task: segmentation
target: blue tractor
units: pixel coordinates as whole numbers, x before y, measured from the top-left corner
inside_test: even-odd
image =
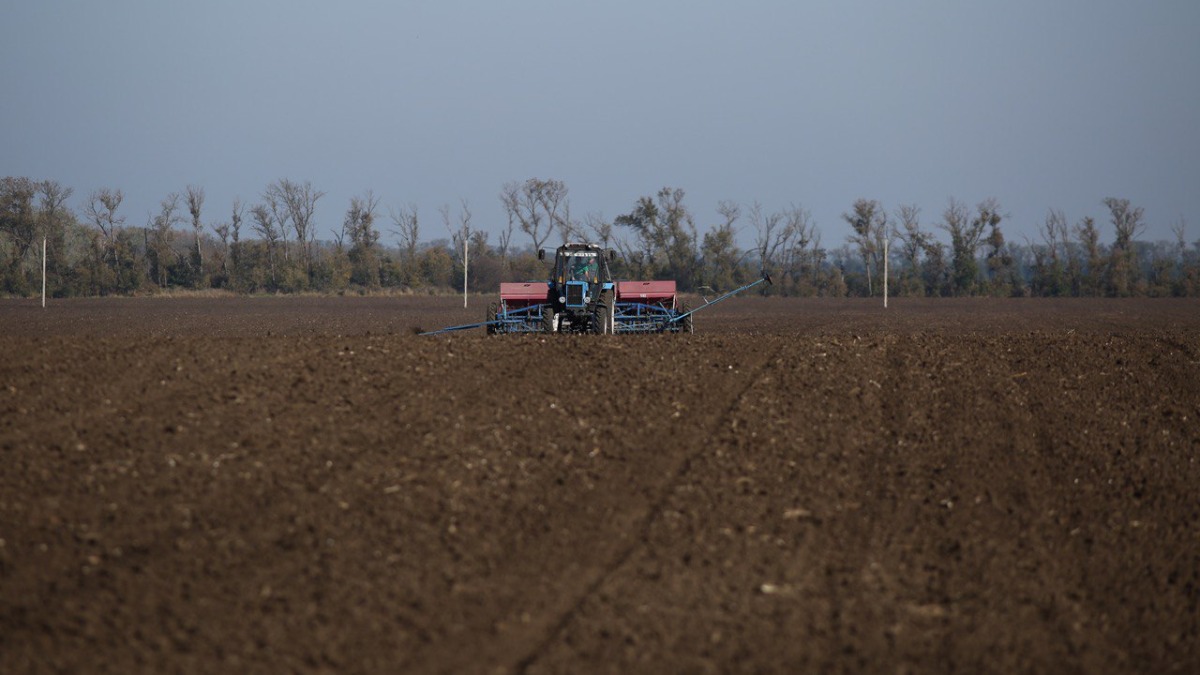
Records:
[[[615,252],[589,244],[569,243],[558,248],[555,254],[554,267],[548,283],[547,295],[541,310],[542,331],[547,332],[612,333],[616,294],[616,285],[612,278],[609,262],[615,259]],[[539,259],[544,260],[547,252],[543,249],[538,252]]]

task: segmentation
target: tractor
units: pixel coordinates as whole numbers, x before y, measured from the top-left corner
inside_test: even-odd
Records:
[[[772,281],[766,273],[757,281],[729,292],[692,311],[679,299],[675,280],[633,281],[614,281],[609,265],[615,258],[615,251],[586,243],[566,243],[555,250],[553,270],[547,281],[500,283],[500,301],[488,304],[485,322],[446,328],[421,334],[429,335],[484,326],[489,335],[511,333],[691,333],[693,329],[692,317],[695,312],[761,283]],[[546,250],[538,250],[538,259],[545,260]]]
[[[584,243],[568,243],[556,249],[550,279],[545,282],[501,283],[499,302],[489,305],[486,324],[489,334],[519,332],[610,334],[614,333],[691,332],[692,324],[689,309],[678,300],[674,281],[613,281],[609,263],[615,260],[615,251]],[[545,260],[548,252],[539,249],[538,259]]]
[[[567,244],[558,248],[555,254],[554,267],[548,286],[546,301],[540,312],[543,332],[571,332],[612,333],[615,287],[608,263],[615,259],[615,252],[586,244]],[[545,260],[546,253],[543,248],[538,254],[539,260]],[[503,289],[500,302],[504,302]]]

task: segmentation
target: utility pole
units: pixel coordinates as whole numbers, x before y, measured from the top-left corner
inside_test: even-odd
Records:
[[[464,299],[464,309],[467,309],[468,298],[467,294],[468,286],[468,246],[469,238],[466,231],[464,231],[463,243],[464,251],[463,255],[464,273],[463,291]]]
[[[890,236],[885,236],[884,243],[884,269],[883,290],[884,308],[888,308],[888,287],[889,265],[889,257],[888,252]]]

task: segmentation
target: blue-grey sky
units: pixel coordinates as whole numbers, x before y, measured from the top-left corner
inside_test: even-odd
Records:
[[[429,0],[402,2],[41,0],[11,3],[0,22],[0,174],[55,179],[74,188],[73,207],[98,187],[121,188],[128,225],[142,225],[164,196],[194,183],[207,191],[205,221],[225,220],[235,195],[252,202],[276,179],[308,180],[325,193],[317,213],[322,236],[339,227],[350,198],[372,188],[385,208],[417,204],[424,219],[422,239],[445,236],[436,209],[468,199],[477,225],[496,234],[505,221],[497,196],[506,181],[553,177],[567,182],[574,216],[597,212],[610,220],[662,186],[682,187],[701,228],[717,222],[717,201],[760,202],[767,211],[800,204],[811,212],[828,247],[841,246],[848,231],[840,217],[858,197],[878,199],[889,209],[916,202],[927,224],[937,221],[950,196],[972,205],[994,196],[1009,215],[1008,238],[1032,235],[1050,207],[1063,209],[1071,222],[1095,215],[1112,241],[1102,198],[1123,196],[1145,209],[1148,240],[1169,239],[1171,224],[1186,219],[1190,241],[1200,238],[1200,8],[1196,0],[1020,0],[636,1]]]

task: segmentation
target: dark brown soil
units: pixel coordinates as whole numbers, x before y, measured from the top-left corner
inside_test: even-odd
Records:
[[[747,298],[697,314],[695,336],[415,336],[412,330],[481,320],[484,298],[467,311],[451,298],[123,299],[0,304],[0,661],[4,672],[826,672],[1200,672],[1200,303],[1195,301],[895,300],[886,312],[875,302]]]

